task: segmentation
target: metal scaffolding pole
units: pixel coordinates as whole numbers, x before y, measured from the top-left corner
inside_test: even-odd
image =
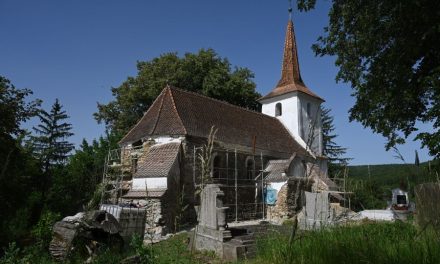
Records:
[[[229,152],[230,151],[226,150],[226,177],[227,185],[229,185]]]
[[[265,208],[264,191],[264,169],[262,152],[260,152],[261,168],[261,182],[262,198],[262,216],[264,220],[265,218]]]
[[[193,178],[194,190],[196,190],[196,148],[194,144],[193,149]]]
[[[235,168],[235,200],[235,219],[236,223],[238,219],[238,196],[237,179],[238,175],[237,164],[237,152],[235,148],[235,160],[234,164]]]

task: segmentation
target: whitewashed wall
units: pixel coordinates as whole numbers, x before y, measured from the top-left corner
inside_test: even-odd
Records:
[[[148,185],[148,189],[158,189],[167,188],[167,177],[158,177],[156,178],[134,178],[133,181],[132,189],[137,190],[145,190]]]
[[[322,155],[322,133],[321,114],[320,107],[321,101],[302,93],[295,92],[283,95],[274,98],[270,98],[262,101],[262,113],[271,116],[275,117],[276,106],[277,103],[281,103],[282,109],[282,115],[276,117],[278,118],[296,140],[299,143],[305,148],[307,144],[308,138],[310,134],[309,128],[310,124],[314,124],[313,139],[310,145],[313,152],[318,155]],[[307,104],[310,104],[310,115],[307,114]]]
[[[273,98],[270,98],[262,102],[262,113],[271,116],[275,117],[275,112],[276,104],[281,102],[282,108],[282,115],[277,117],[290,132],[296,137],[300,137],[299,130],[299,118],[298,111],[299,103],[296,91],[295,93],[291,93]]]
[[[313,132],[313,138],[311,144],[309,142],[309,145],[315,154],[322,155],[322,129],[321,118],[320,101],[307,95],[301,94],[298,97],[300,113],[299,122],[300,126],[299,131],[301,138],[307,143],[309,135]],[[310,115],[307,114],[307,104],[310,104]],[[309,131],[310,125],[311,123],[314,127],[314,131]]]

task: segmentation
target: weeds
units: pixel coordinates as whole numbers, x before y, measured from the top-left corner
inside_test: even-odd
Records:
[[[289,237],[281,234],[272,236],[262,239],[257,242],[258,250],[258,255],[256,259],[247,263],[293,263],[339,263],[337,264],[351,263],[440,263],[440,238],[433,232],[427,231],[422,235],[417,237],[417,230],[413,225],[406,223],[372,223],[355,226],[339,227],[317,231],[308,232],[298,236],[292,244],[288,244]]]

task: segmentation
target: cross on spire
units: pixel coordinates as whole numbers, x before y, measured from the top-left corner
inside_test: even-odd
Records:
[[[288,10],[289,14],[289,20],[293,19],[292,18],[292,9],[293,11],[292,6],[292,2],[293,1],[289,0],[289,6]]]

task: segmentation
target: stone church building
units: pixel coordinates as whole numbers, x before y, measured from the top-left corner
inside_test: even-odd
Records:
[[[169,86],[165,87],[145,114],[119,143],[126,162],[131,162],[131,170],[127,182],[129,187],[123,195],[123,199],[135,201],[153,201],[160,216],[155,220],[158,224],[173,228],[176,219],[186,223],[196,223],[196,215],[194,207],[199,203],[197,193],[203,180],[200,176],[200,158],[201,148],[205,145],[212,127],[217,129],[211,163],[211,181],[225,185],[225,205],[229,206],[228,221],[271,217],[270,211],[279,208],[289,208],[285,192],[296,192],[289,189],[289,181],[306,179],[315,190],[328,189],[334,185],[327,177],[327,159],[321,154],[323,150],[320,105],[324,100],[308,88],[301,78],[293,24],[290,19],[287,25],[282,66],[281,78],[271,92],[258,100],[262,106],[262,113],[256,112],[198,94]],[[264,199],[267,187],[284,196],[271,204]],[[293,212],[272,212],[273,217],[289,217]]]

